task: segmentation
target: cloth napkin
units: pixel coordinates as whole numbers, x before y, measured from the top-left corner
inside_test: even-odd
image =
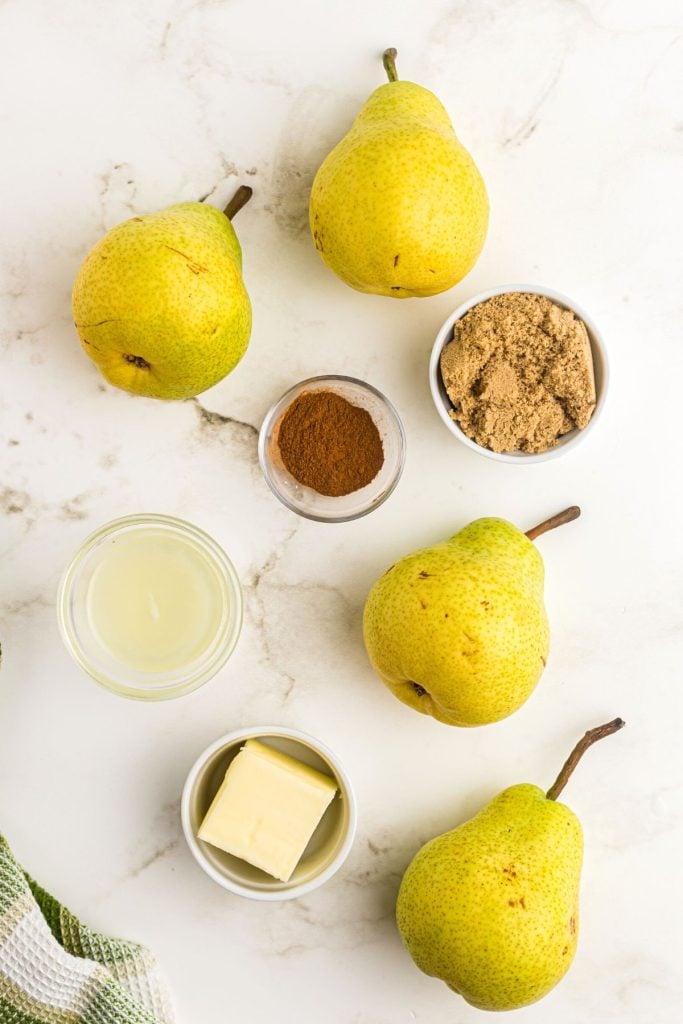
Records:
[[[135,943],[109,938],[90,930],[27,875],[14,858],[6,841],[0,835],[0,1024],[174,1024],[169,995],[154,958],[146,948]]]

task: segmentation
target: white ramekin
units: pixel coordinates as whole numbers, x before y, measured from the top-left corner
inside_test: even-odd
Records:
[[[532,464],[554,459],[576,447],[595,428],[603,409],[608,387],[609,370],[606,350],[601,333],[589,314],[574,301],[558,291],[543,286],[526,284],[510,284],[496,287],[476,295],[457,308],[447,319],[438,332],[432,350],[429,366],[429,378],[432,397],[438,414],[452,435],[469,448],[489,458],[500,462],[520,464]],[[473,307],[490,298],[507,293],[526,293],[543,295],[563,308],[570,310],[585,323],[590,343],[594,365],[596,392],[596,407],[586,427],[582,430],[574,429],[563,436],[553,448],[540,453],[510,452],[498,453],[478,444],[463,432],[459,425],[450,415],[452,404],[447,394],[441,377],[440,366],[441,353],[446,344],[452,340],[455,323]]]
[[[182,794],[181,813],[183,831],[190,850],[200,867],[220,886],[238,895],[262,901],[281,901],[300,897],[324,884],[339,870],[349,854],[355,835],[357,820],[356,802],[350,780],[337,757],[327,746],[305,733],[295,729],[276,726],[262,726],[229,733],[212,743],[199,757],[189,772]],[[204,816],[225,775],[229,763],[249,738],[269,742],[278,749],[332,776],[338,784],[338,792],[327,809],[291,879],[287,882],[280,881],[199,839],[197,834]]]

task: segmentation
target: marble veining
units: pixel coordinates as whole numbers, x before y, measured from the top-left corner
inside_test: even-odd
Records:
[[[0,86],[6,99],[2,118],[0,316],[0,827],[29,871],[94,927],[149,943],[170,975],[180,1020],[366,1024],[473,1024],[481,1015],[413,967],[392,920],[402,870],[421,843],[465,819],[502,787],[525,780],[548,786],[575,739],[589,726],[621,714],[628,728],[586,758],[565,796],[584,824],[586,845],[579,952],[569,976],[545,1001],[516,1015],[525,1024],[673,1024],[681,1017],[683,932],[677,894],[683,829],[680,743],[683,545],[676,517],[683,501],[680,461],[680,218],[676,217],[682,168],[681,58],[683,13],[676,0],[424,0],[280,4],[272,0],[122,0],[117,4],[7,0],[0,5]],[[542,541],[553,646],[544,679],[526,707],[507,721],[483,730],[451,730],[400,706],[372,675],[360,640],[363,599],[374,579],[401,554],[445,536],[479,515],[502,514],[525,528],[574,501],[584,508],[580,521]],[[449,294],[405,303],[359,294],[344,287],[319,261],[307,229],[307,191],[321,159],[348,128],[367,94],[384,80],[378,55],[387,44],[397,46],[399,73],[435,89],[484,174],[493,207],[488,242],[474,271]],[[126,217],[197,198],[222,207],[242,182],[255,193],[236,221],[254,313],[253,340],[239,368],[210,392],[185,402],[156,404],[109,387],[80,350],[68,301],[78,263],[103,232]],[[183,700],[150,706],[116,699],[85,678],[60,644],[53,607],[60,573],[83,537],[113,517],[145,510],[192,519],[222,542],[243,580],[245,623],[235,656],[212,683]],[[603,327],[614,374],[605,417],[587,444],[559,461],[525,469],[492,464],[459,446],[442,427],[430,403],[426,367],[432,338],[452,308],[480,290],[509,281],[546,283],[578,299]],[[360,811],[357,841],[344,868],[331,883],[300,901],[268,906],[228,896],[198,870],[181,837],[178,803],[185,775],[201,749],[225,731],[260,723],[291,725],[311,732],[336,750],[354,780]],[[409,436],[406,471],[392,499],[367,519],[334,527],[297,519],[271,496],[257,465],[257,431],[269,406],[297,380],[327,371],[366,377],[396,403]]]

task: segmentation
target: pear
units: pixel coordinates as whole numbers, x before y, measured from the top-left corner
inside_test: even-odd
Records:
[[[444,542],[415,553],[396,563],[374,584],[365,603],[363,623],[365,645],[374,670],[398,698],[409,706],[446,724],[472,727],[502,720],[521,706],[533,691],[546,664],[549,648],[549,628],[543,601],[544,568],[542,558],[532,541],[546,531],[577,518],[581,510],[574,505],[524,534],[512,524],[500,518],[478,519]]]
[[[84,349],[110,383],[134,394],[163,399],[183,399],[197,395],[225,377],[243,357],[251,332],[251,305],[242,277],[242,254],[231,219],[250,197],[253,190],[245,186],[239,189],[224,212],[204,203],[190,202],[174,205],[160,212],[132,218],[110,230],[90,251],[77,274],[72,299],[74,322]]]
[[[447,112],[432,92],[412,82],[398,80],[395,63],[396,51],[389,48],[382,59],[390,81],[372,93],[346,136],[329,154],[317,172],[311,191],[309,218],[315,245],[325,263],[346,283],[357,290],[399,298],[434,295],[452,287],[472,269],[484,244],[488,220],[488,201],[483,180],[471,156],[456,137]]]
[[[415,963],[423,972],[438,978],[475,1007],[492,1011],[512,1010],[533,1003],[548,993],[562,979],[572,962],[577,945],[579,887],[583,853],[582,824],[570,808],[556,801],[582,754],[592,743],[623,728],[624,722],[620,718],[587,732],[573,751],[547,795],[535,785],[520,783],[503,791],[469,821],[425,844],[408,866],[399,889],[396,912],[398,929]]]

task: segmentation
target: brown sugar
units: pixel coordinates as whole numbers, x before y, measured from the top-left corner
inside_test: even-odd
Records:
[[[574,313],[559,306],[545,296],[512,292],[493,297],[474,306],[456,324],[453,340],[444,347],[440,363],[442,379],[453,406],[450,415],[475,442],[496,452],[521,451],[531,453],[542,452],[554,446],[561,436],[575,428],[584,429],[593,414],[596,401],[593,361],[586,326]]]
[[[336,497],[349,494],[369,484],[378,474],[384,463],[384,452],[379,430],[369,413],[332,391],[316,390],[300,394],[284,412],[277,431],[277,444],[282,462],[296,480],[323,495]]]

